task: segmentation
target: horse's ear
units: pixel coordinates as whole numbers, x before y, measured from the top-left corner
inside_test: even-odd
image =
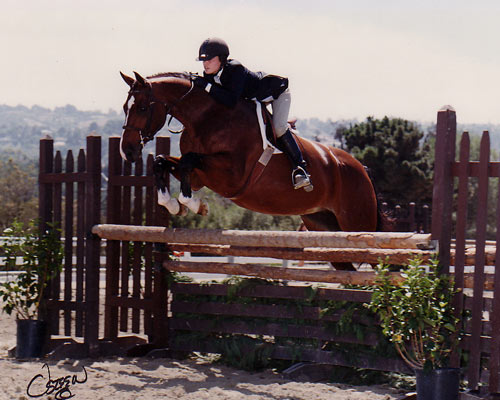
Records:
[[[138,83],[143,86],[146,86],[147,85],[144,78],[141,75],[134,71],[134,74]]]
[[[128,76],[124,74],[120,71],[120,74],[124,81],[131,87],[132,87],[135,82],[135,80],[131,77]]]

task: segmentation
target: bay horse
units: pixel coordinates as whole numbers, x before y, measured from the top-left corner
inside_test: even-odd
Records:
[[[348,153],[340,149],[297,136],[295,137],[307,163],[314,189],[309,192],[294,189],[291,180],[291,165],[284,154],[272,154],[265,169],[258,165],[264,149],[255,103],[241,99],[234,108],[229,108],[214,101],[206,91],[193,86],[191,75],[186,73],[167,73],[144,78],[134,71],[135,78],[119,73],[130,88],[124,107],[125,119],[120,145],[121,156],[127,161],[135,163],[141,156],[143,146],[164,126],[168,113],[183,124],[184,130],[180,138],[181,157],[157,156],[154,163],[159,202],[174,214],[182,212],[182,203],[195,212],[202,214],[207,212],[205,204],[190,193],[205,186],[222,196],[230,199],[239,206],[261,213],[276,215],[300,215],[306,229],[318,231],[374,231],[380,228],[381,218],[373,185],[363,165]],[[182,183],[178,200],[170,197],[165,184],[165,176],[170,173]],[[351,263],[335,264],[337,269],[353,269]],[[261,168],[257,178],[254,171]]]

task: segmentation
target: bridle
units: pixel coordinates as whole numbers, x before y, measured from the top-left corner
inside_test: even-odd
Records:
[[[170,118],[166,125],[169,126],[173,117],[171,114],[172,109],[176,107],[194,88],[194,84],[192,79],[190,79],[191,86],[189,90],[173,103],[169,105],[168,103],[160,101],[154,98],[152,92],[151,83],[147,84],[146,88],[148,96],[147,119],[145,127],[141,128],[126,124],[121,127],[124,129],[138,131],[141,139],[141,144],[143,148],[145,144],[154,139],[154,136],[157,131],[153,132],[151,131],[152,115],[155,104],[160,104],[164,106],[166,110],[166,116],[170,114]],[[128,93],[127,99],[124,105],[124,111],[128,121],[128,103],[131,97],[138,93],[144,93],[144,90],[136,89],[132,87]],[[178,134],[184,132],[184,127],[177,131],[173,131],[168,128],[170,132]]]

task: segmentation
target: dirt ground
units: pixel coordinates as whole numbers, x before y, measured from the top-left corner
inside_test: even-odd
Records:
[[[144,399],[186,399],[199,400],[203,399],[294,400],[394,400],[404,398],[404,393],[385,386],[350,386],[342,384],[296,382],[285,379],[279,374],[269,370],[261,372],[249,373],[199,359],[179,361],[170,359],[124,358],[119,357],[109,358],[58,361],[44,360],[20,361],[8,357],[8,350],[15,345],[16,326],[15,318],[0,312],[0,399],[11,400],[28,399],[36,395],[41,399],[60,399],[73,398],[79,400],[89,399],[93,400],[117,398],[121,400]],[[58,378],[66,378],[69,385],[66,391],[56,388]],[[52,385],[46,386],[50,376]]]

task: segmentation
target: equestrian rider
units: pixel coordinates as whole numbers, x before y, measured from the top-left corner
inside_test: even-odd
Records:
[[[277,145],[288,157],[292,165],[292,181],[295,189],[304,188],[307,192],[313,189],[303,156],[288,126],[288,117],[290,106],[291,96],[288,86],[288,79],[283,77],[250,71],[237,61],[229,58],[229,48],[225,41],[218,38],[209,38],[202,43],[199,49],[198,61],[203,61],[204,72],[203,77],[197,75],[194,79],[194,85],[207,91],[216,101],[229,107],[234,107],[240,98],[259,101],[264,103],[271,102],[273,113],[272,123],[277,139]]]

